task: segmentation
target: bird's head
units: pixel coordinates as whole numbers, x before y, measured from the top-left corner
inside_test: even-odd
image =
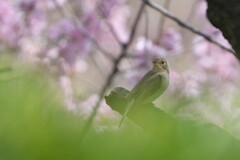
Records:
[[[152,62],[153,62],[153,71],[158,72],[165,72],[163,71],[169,72],[167,62],[164,58],[154,58]]]

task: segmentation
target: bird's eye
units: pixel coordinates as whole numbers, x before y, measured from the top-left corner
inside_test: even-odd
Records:
[[[161,61],[161,64],[164,65],[166,63],[163,61]]]

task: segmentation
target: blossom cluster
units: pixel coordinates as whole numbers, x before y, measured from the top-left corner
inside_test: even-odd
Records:
[[[109,52],[116,53],[116,39],[108,26],[111,26],[122,42],[126,41],[128,34],[127,26],[126,24],[129,13],[129,9],[124,0],[102,0],[98,1],[92,0],[82,0],[73,2],[69,2],[65,0],[45,0],[41,1],[35,0],[13,0],[11,1],[0,1],[0,50],[7,53],[12,52],[24,61],[29,63],[29,65],[39,65],[44,67],[49,73],[55,77],[65,97],[65,104],[70,109],[75,108],[79,105],[75,97],[73,82],[74,80],[72,75],[77,74],[84,74],[89,68],[88,61],[87,59],[91,56],[95,56],[94,52],[99,53],[99,46]]]

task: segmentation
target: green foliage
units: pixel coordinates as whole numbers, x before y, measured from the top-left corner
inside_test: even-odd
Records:
[[[31,160],[36,159],[67,159],[67,157],[72,158],[78,154],[79,145],[78,140],[81,127],[81,122],[78,116],[74,116],[73,114],[66,111],[59,102],[60,102],[60,97],[55,88],[46,81],[46,77],[36,75],[40,73],[23,73],[19,76],[10,78],[8,80],[4,77],[12,77],[10,76],[0,75],[1,78],[6,80],[0,82],[0,159],[8,160],[15,159]]]
[[[106,129],[100,132],[92,129],[83,142],[80,141],[80,135],[82,127],[82,121],[79,116],[68,111],[62,107],[60,95],[57,88],[49,82],[48,78],[39,73],[30,73],[22,72],[16,76],[12,76],[19,72],[15,67],[13,73],[8,73],[0,74],[0,78],[5,80],[0,82],[0,160],[64,160],[68,159],[95,160],[120,160],[124,159],[135,160],[163,159],[172,160],[193,160],[207,159],[212,160],[239,159],[240,155],[239,152],[240,147],[239,142],[220,129],[212,126],[199,125],[195,125],[185,122],[179,122],[176,119],[176,125],[171,126],[174,131],[154,137],[146,133],[134,123],[126,121],[122,129]],[[165,120],[163,117],[163,124],[156,125],[156,130],[165,130],[169,129],[169,125],[163,125]],[[6,74],[14,74],[11,76]],[[147,124],[149,120],[145,120]]]

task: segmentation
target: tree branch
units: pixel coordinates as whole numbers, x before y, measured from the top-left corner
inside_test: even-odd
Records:
[[[175,132],[173,126],[175,127],[175,123],[174,119],[163,111],[155,107],[152,103],[147,103],[149,104],[140,104],[134,105],[130,111],[129,112],[127,116],[129,118],[146,131],[152,135],[157,136],[155,137],[169,136],[169,134],[174,134]],[[127,102],[127,97],[129,93],[129,91],[124,88],[120,87],[116,87],[110,94],[110,95],[105,97],[106,103],[114,110],[118,112],[123,115],[125,111],[128,101]],[[159,125],[168,130],[159,129],[155,128]]]
[[[150,0],[143,0],[144,3],[150,7],[161,13],[170,19],[174,21],[180,25],[181,26],[187,29],[193,33],[198,35],[202,37],[212,43],[229,52],[234,53],[232,54],[236,55],[234,51],[231,49],[223,45],[210,37],[209,35],[205,34],[189,25],[182,21],[178,18],[159,5],[156,3]]]
[[[97,2],[98,7],[100,12],[103,17],[103,19],[105,19],[106,24],[110,31],[113,36],[117,42],[117,43],[121,45],[122,43],[122,41],[115,30],[112,24],[109,22],[108,17],[105,13],[101,5],[99,5],[101,4]]]
[[[100,106],[102,100],[108,87],[111,85],[114,78],[118,72],[118,68],[121,61],[126,55],[128,49],[131,44],[136,32],[137,26],[141,17],[142,13],[143,13],[145,4],[143,3],[142,3],[140,8],[134,21],[133,26],[130,33],[129,39],[127,43],[122,43],[121,52],[117,59],[115,61],[112,72],[111,72],[106,81],[106,82],[101,90],[99,94],[100,96],[100,97],[95,106],[85,125],[81,134],[81,138],[80,141],[84,140],[86,134],[91,126],[96,115]]]
[[[160,109],[156,107],[152,104],[138,104],[134,105],[127,116],[129,119],[142,128],[148,133],[158,139],[160,139],[161,145],[164,145],[164,148],[174,148],[178,145],[185,150],[189,152],[193,147],[197,154],[202,155],[206,153],[211,153],[211,155],[219,155],[219,150],[214,150],[219,147],[217,146],[221,146],[225,149],[221,151],[226,155],[226,159],[229,155],[236,154],[235,150],[239,150],[240,146],[239,141],[231,136],[222,129],[212,124],[208,124],[204,123],[198,124],[194,123],[194,122],[181,119],[176,119],[171,116]],[[123,115],[127,105],[126,104],[128,103],[127,98],[129,91],[121,87],[117,87],[109,95],[105,97],[106,103],[114,110]],[[205,147],[210,145],[211,143],[211,147]],[[214,159],[213,157],[209,159]]]

